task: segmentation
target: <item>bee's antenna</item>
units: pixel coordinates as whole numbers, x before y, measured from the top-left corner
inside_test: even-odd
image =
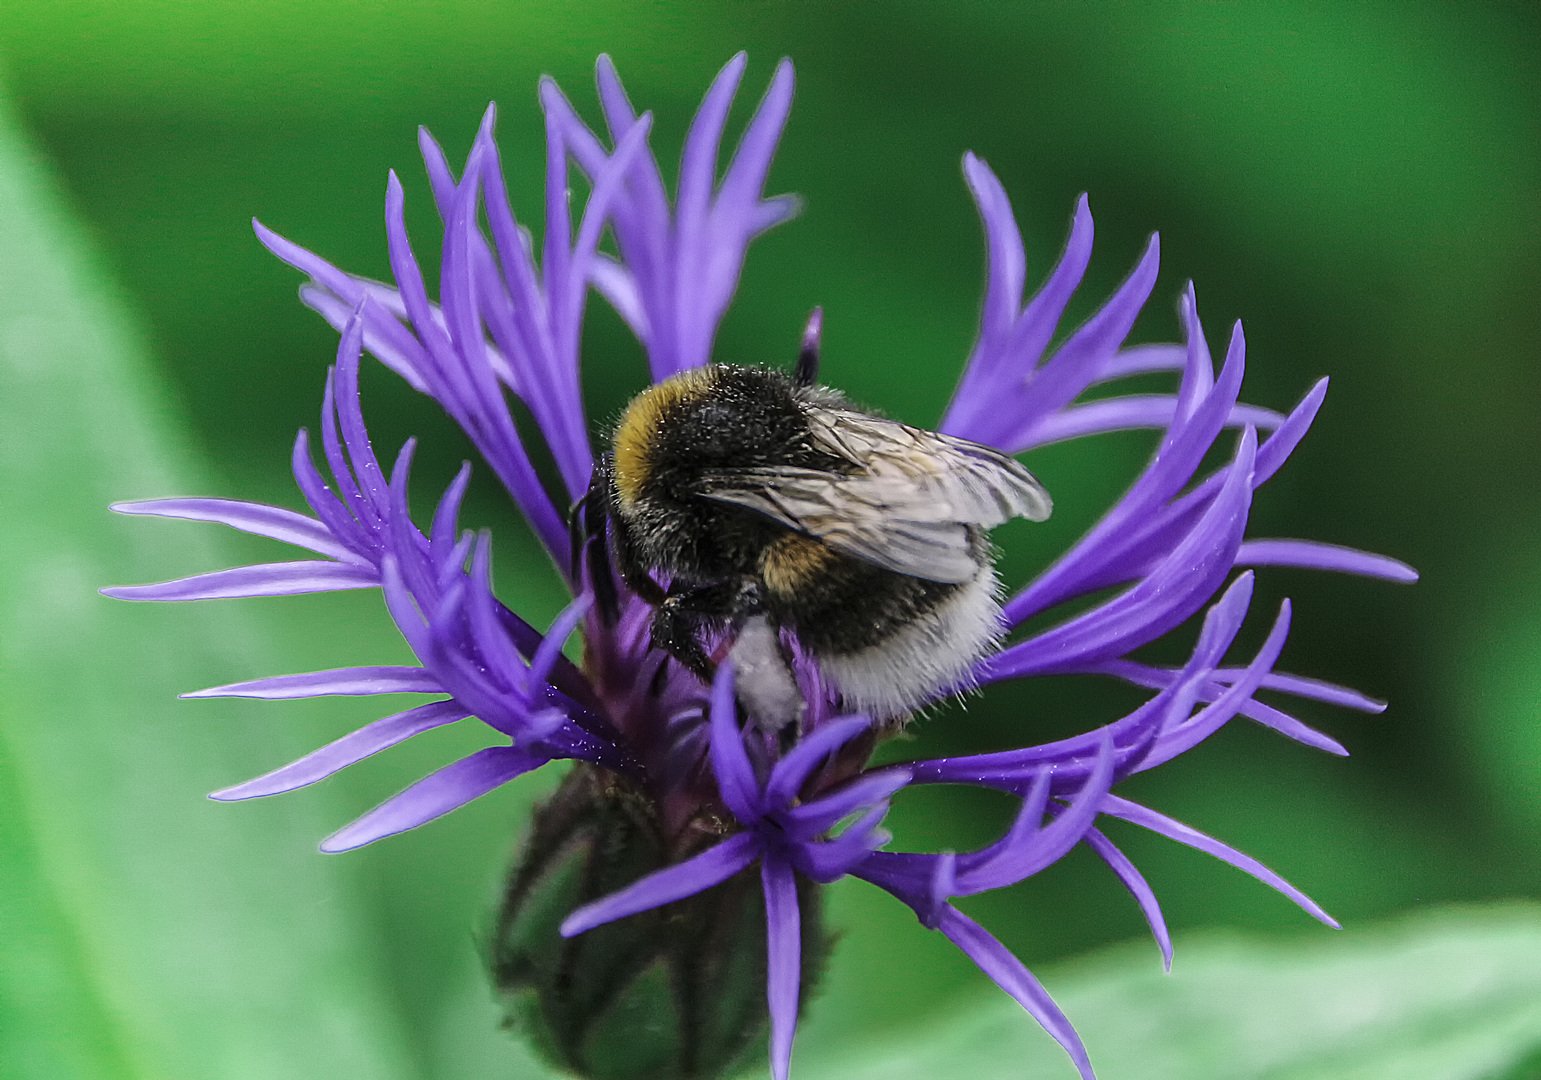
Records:
[[[797,385],[806,386],[813,385],[817,380],[820,356],[820,341],[822,326],[822,307],[815,307],[808,318],[803,335],[801,347],[794,375],[794,381]]]

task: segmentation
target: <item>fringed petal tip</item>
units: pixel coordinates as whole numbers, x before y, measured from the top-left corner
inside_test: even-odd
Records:
[[[248,786],[247,782],[207,793],[207,800],[223,803],[239,802],[272,794],[278,794],[283,792],[259,792],[248,794],[244,791]]]
[[[351,827],[340,830],[317,844],[317,851],[324,854],[342,854],[367,845],[380,837],[362,840],[355,840],[351,834]]]
[[[257,679],[186,692],[178,696],[185,699],[239,697],[279,700],[328,696],[367,696],[406,693],[442,694],[446,692],[432,673],[422,668],[399,666],[372,666],[327,670]]]
[[[1316,541],[1288,539],[1258,539],[1245,542],[1238,553],[1238,564],[1258,566],[1271,565],[1339,573],[1382,580],[1400,584],[1414,584],[1420,579],[1417,570],[1405,562],[1391,557],[1344,546]]]
[[[165,602],[292,595],[369,588],[379,584],[373,567],[327,561],[293,561],[248,566],[210,572],[165,582],[133,586],[106,587],[99,592],[114,599]]]

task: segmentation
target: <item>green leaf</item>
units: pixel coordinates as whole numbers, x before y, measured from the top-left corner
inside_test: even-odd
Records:
[[[109,601],[95,594],[101,585],[240,561],[208,531],[163,529],[111,518],[105,507],[116,498],[205,490],[196,456],[175,434],[178,413],[43,167],[0,99],[0,461],[5,512],[0,581],[0,657],[5,715],[0,725],[0,921],[5,937],[0,973],[0,1074],[9,1077],[170,1080],[335,1076],[388,1079],[416,1075],[393,1004],[372,975],[379,965],[355,871],[314,854],[314,840],[348,817],[351,809],[324,799],[288,800],[271,812],[241,814],[203,802],[201,794],[300,750],[311,736],[258,725],[220,723],[174,702],[173,693],[271,663],[275,625],[262,608],[223,604],[166,610]]]
[[[1084,1037],[1101,1080],[1522,1080],[1541,1058],[1541,906],[1519,903],[1478,908],[1448,908],[1339,934],[1316,933],[1297,942],[1265,941],[1225,932],[1210,932],[1179,940],[1174,974],[1162,975],[1152,946],[1121,946],[1047,972],[1043,981]],[[802,1076],[865,1080],[916,1080],[960,1076],[981,1080],[1012,1077],[1074,1078],[1074,1070],[1050,1039],[1011,1001],[979,996],[961,1008],[951,1004],[923,1034],[829,1060],[817,1054]]]

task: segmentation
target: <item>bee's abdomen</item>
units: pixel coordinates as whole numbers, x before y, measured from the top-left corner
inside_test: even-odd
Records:
[[[995,648],[1002,634],[998,581],[989,560],[982,560],[979,574],[964,583],[937,583],[903,575],[842,555],[814,539],[788,533],[765,550],[760,571],[772,612],[818,660],[822,674],[840,691],[844,707],[883,719],[902,717],[934,699],[942,690],[972,682],[974,664]]]
[[[878,720],[901,719],[948,693],[977,684],[976,665],[981,658],[995,651],[1004,633],[999,598],[1000,586],[992,565],[985,565],[972,581],[948,586],[925,611],[905,623],[892,625],[865,645],[816,651],[823,677],[840,691],[843,709],[866,713]]]
[[[792,627],[804,644],[817,653],[853,652],[891,637],[895,632],[932,612],[962,586],[907,577],[839,553],[816,539],[788,533],[766,548],[761,563],[761,573],[772,609],[783,624]]]

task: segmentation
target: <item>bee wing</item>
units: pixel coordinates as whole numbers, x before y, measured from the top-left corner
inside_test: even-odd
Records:
[[[922,520],[942,520],[990,528],[1019,516],[1038,522],[1049,518],[1053,505],[1045,488],[1014,458],[982,444],[847,410],[810,409],[810,435],[816,448],[844,459],[875,480],[906,477],[914,486],[913,498],[899,501],[902,509],[914,511]]]
[[[841,552],[908,576],[947,583],[963,583],[979,573],[970,538],[970,527],[990,528],[1017,516],[1043,521],[1053,508],[1045,489],[1014,459],[983,445],[847,410],[817,408],[808,410],[813,446],[856,467],[850,474],[787,466],[736,470],[709,477],[704,495],[712,500],[747,507],[797,531],[817,537]]]

